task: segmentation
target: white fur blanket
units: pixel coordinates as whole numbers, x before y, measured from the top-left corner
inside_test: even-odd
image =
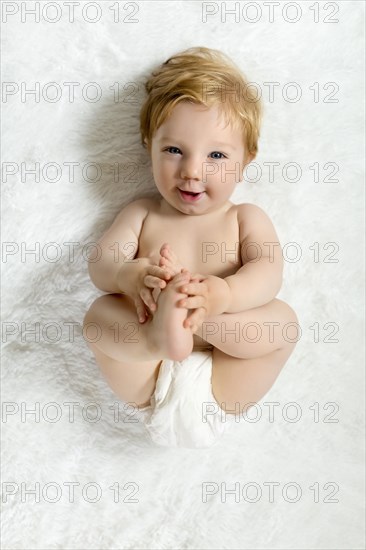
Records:
[[[2,186],[3,230],[3,383],[3,549],[190,549],[362,549],[363,513],[362,437],[364,417],[363,310],[363,100],[363,2],[284,2],[271,8],[263,2],[55,2],[3,2],[3,181]],[[138,112],[143,96],[142,83],[153,66],[180,50],[196,45],[218,48],[228,54],[262,90],[265,108],[259,155],[232,198],[233,202],[252,202],[264,208],[273,221],[286,254],[284,284],[278,296],[297,310],[303,335],[279,379],[260,404],[257,421],[242,422],[215,447],[208,450],[156,448],[149,441],[143,428],[115,415],[115,397],[107,385],[82,337],[81,324],[86,310],[100,293],[88,279],[85,245],[98,239],[127,201],[155,193],[147,156],[140,144]],[[240,10],[225,16],[225,8]],[[272,423],[269,403],[275,403]]]

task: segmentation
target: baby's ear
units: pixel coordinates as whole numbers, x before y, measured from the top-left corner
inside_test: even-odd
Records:
[[[248,152],[246,156],[245,162],[245,166],[247,165],[255,159],[256,155],[257,154],[252,154]]]
[[[145,137],[144,142],[144,147],[148,153],[151,158],[151,148],[149,147],[149,143]]]
[[[244,158],[242,167],[243,171],[243,173],[247,165],[249,165],[255,157],[256,155],[254,154],[246,153],[245,158]]]

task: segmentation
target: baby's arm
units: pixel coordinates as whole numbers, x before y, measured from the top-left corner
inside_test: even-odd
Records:
[[[224,312],[229,313],[234,313],[258,307],[267,303],[276,297],[282,285],[283,273],[283,258],[282,251],[277,234],[271,221],[265,212],[257,206],[252,204],[240,204],[238,208],[238,215],[241,259],[243,266],[233,275],[229,276],[224,279],[231,291],[231,300],[229,306]]]
[[[130,296],[134,301],[139,318],[145,318],[147,313],[145,304],[150,307],[154,302],[151,295],[151,288],[159,286],[163,288],[171,277],[166,269],[153,265],[152,258],[142,258],[134,259],[138,249],[138,240],[144,220],[148,213],[149,205],[149,199],[138,199],[124,207],[116,217],[113,223],[98,241],[99,249],[99,257],[89,259],[88,266],[90,278],[97,288],[109,293],[121,293]],[[146,283],[151,287],[147,288]]]
[[[200,324],[206,315],[219,315],[223,313],[236,313],[264,305],[273,299],[279,291],[282,284],[283,262],[282,252],[278,238],[272,223],[263,210],[252,204],[238,205],[238,216],[241,258],[243,265],[236,273],[223,279],[213,275],[205,276],[198,274],[192,275],[197,280],[184,285],[179,289],[190,296],[178,302],[178,306],[196,310],[185,320],[184,326],[186,327]]]
[[[132,290],[132,282],[139,271],[143,264],[148,262],[146,258],[140,258],[139,261],[132,261],[136,254],[138,247],[138,235],[147,212],[144,200],[139,199],[125,206],[115,218],[112,224],[97,242],[99,255],[96,259],[90,258],[88,264],[89,276],[96,287],[105,292],[112,293],[124,293],[130,295]]]

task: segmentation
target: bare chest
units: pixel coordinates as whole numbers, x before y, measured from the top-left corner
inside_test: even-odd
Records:
[[[206,275],[214,275],[223,278],[233,274],[241,267],[239,229],[235,206],[228,211],[219,215],[174,217],[162,216],[156,211],[149,212],[143,224],[139,239],[139,246],[136,257],[151,257],[157,264],[159,257],[159,250],[164,242],[168,242],[184,267],[192,272],[196,272]]]

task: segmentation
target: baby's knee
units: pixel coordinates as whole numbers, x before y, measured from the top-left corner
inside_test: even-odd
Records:
[[[90,324],[96,322],[96,315],[95,306],[94,308],[95,301],[89,308],[86,312],[83,319],[83,325],[82,327],[84,332]]]
[[[286,302],[277,299],[281,306],[282,330],[282,335],[284,347],[288,348],[292,351],[301,337],[301,329],[297,315],[294,309]]]
[[[297,315],[294,309],[286,302],[277,298],[275,300],[279,303],[280,303],[282,311],[283,317],[288,323],[293,323],[298,325],[299,323]]]
[[[286,303],[287,308],[288,322],[293,323],[299,326],[299,323],[297,315],[295,311],[290,305]]]
[[[84,339],[89,347],[94,351],[93,346],[95,335],[94,333],[100,333],[102,330],[102,326],[103,313],[105,310],[105,296],[100,296],[94,301],[84,315],[82,329]]]
[[[91,322],[96,322],[99,318],[100,320],[109,309],[110,311],[111,303],[111,295],[102,295],[95,300],[91,305],[87,311],[84,317],[83,324],[84,325]]]

